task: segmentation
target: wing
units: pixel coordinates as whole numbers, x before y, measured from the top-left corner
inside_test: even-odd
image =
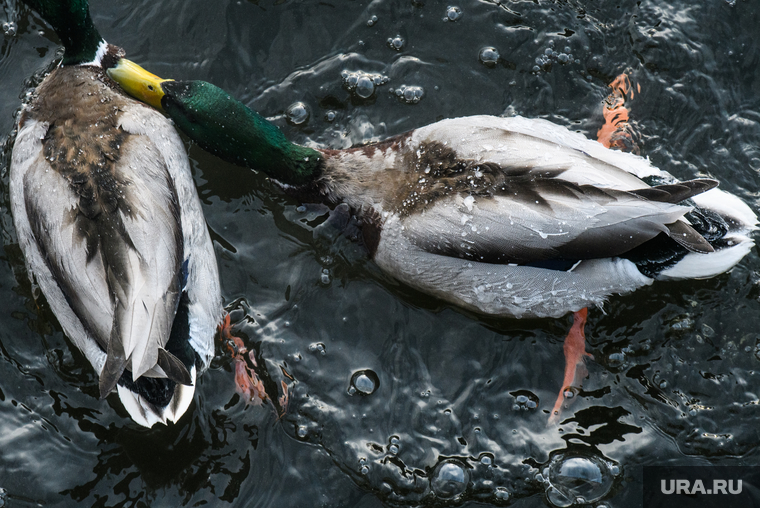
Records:
[[[697,252],[711,252],[712,248],[702,236],[680,219],[692,208],[671,202],[709,188],[712,181],[696,181],[677,186],[650,187],[630,192],[577,185],[557,178],[507,179],[497,189],[477,190],[471,193],[444,194],[413,213],[404,215],[401,222],[404,232],[414,244],[428,252],[490,263],[528,264],[553,259],[575,260],[611,257],[621,255],[662,233],[666,233],[689,250]]]
[[[400,215],[404,232],[414,244],[428,252],[492,263],[528,264],[553,259],[576,260],[619,256],[664,232],[691,252],[713,252],[709,243],[681,218],[692,209],[680,203],[717,185],[716,181],[708,179],[678,182],[640,158],[621,153],[613,154],[596,143],[547,122],[487,117],[472,117],[440,122],[417,131],[405,163],[409,167],[404,190],[385,206]],[[646,172],[672,183],[651,187],[629,171],[630,167],[643,176]],[[538,138],[538,134],[546,135],[549,139]]]
[[[452,151],[460,160],[486,161],[499,165],[507,171],[514,170],[520,172],[533,168],[540,170],[552,167],[563,169],[563,179],[582,185],[629,190],[640,188],[642,178],[654,176],[667,181],[675,181],[671,175],[651,165],[647,159],[628,153],[607,149],[599,143],[546,120],[515,117],[472,116],[441,121],[416,130],[413,137],[413,144],[423,148],[431,142],[438,142]]]
[[[108,178],[95,182],[97,170],[75,172],[74,176],[56,170],[41,153],[23,176],[23,198],[32,234],[48,268],[75,315],[108,356],[101,377],[101,395],[108,394],[128,364],[135,379],[152,368],[158,376],[164,373],[155,369],[161,350],[168,339],[179,295],[179,276],[182,258],[182,241],[177,196],[161,155],[146,136],[130,136],[123,140],[119,159],[103,171],[108,172]],[[96,185],[107,192],[92,192]]]

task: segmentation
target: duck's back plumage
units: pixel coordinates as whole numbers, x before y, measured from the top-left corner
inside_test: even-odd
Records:
[[[119,382],[119,394],[133,417],[144,425],[181,416],[192,398],[192,385],[199,370],[205,369],[213,352],[213,332],[222,314],[216,262],[181,141],[166,118],[111,88],[101,68],[91,66],[75,66],[56,69],[41,84],[31,105],[23,112],[13,153],[10,185],[12,206],[18,237],[28,265],[68,336],[85,354],[100,375],[101,395],[105,395]],[[183,342],[168,345],[177,316],[182,316],[189,331]],[[152,383],[165,392],[152,401],[151,387],[143,387],[129,396],[123,388]],[[199,358],[194,358],[185,345],[191,345]],[[171,401],[171,408],[152,407]],[[171,380],[168,385],[147,378]]]
[[[331,201],[346,201],[364,220],[365,239],[379,266],[414,287],[470,309],[491,314],[522,316],[556,316],[593,304],[601,304],[610,294],[629,292],[658,278],[700,278],[723,272],[739,261],[754,244],[747,235],[755,228],[756,216],[738,198],[713,188],[718,183],[708,179],[679,182],[641,157],[611,150],[566,129],[543,120],[476,116],[441,121],[381,143],[342,151],[325,151],[325,170],[317,189]]]

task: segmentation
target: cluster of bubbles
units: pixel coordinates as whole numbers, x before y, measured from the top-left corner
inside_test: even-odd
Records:
[[[379,18],[375,15],[372,15],[368,21],[367,22],[367,26],[372,27],[370,26],[374,26],[377,23],[378,19]]]
[[[573,61],[577,64],[581,63],[579,59],[574,59],[571,50],[570,46],[565,46],[562,51],[554,50],[555,42],[551,39],[548,44],[550,46],[544,50],[543,54],[536,57],[533,72],[549,71],[554,63],[565,64],[572,63]]]
[[[2,24],[2,28],[4,35],[9,36],[11,37],[16,35],[17,31],[17,26],[15,22],[3,22]]]
[[[395,36],[387,39],[387,43],[390,48],[397,51],[401,51],[405,44],[405,40],[399,35]]]
[[[488,46],[482,48],[479,53],[479,59],[481,63],[488,67],[494,67],[497,65],[500,58],[500,55],[498,51],[495,47]]]
[[[388,452],[393,455],[395,455],[399,453],[400,449],[400,441],[399,437],[394,435],[390,437],[389,441]]]
[[[379,385],[379,378],[375,372],[366,368],[365,370],[359,370],[352,375],[349,387],[347,391],[349,395],[364,395],[362,396],[370,395],[376,391]]]
[[[286,111],[286,115],[287,121],[294,125],[300,125],[305,123],[309,119],[310,113],[308,108],[305,103],[299,101],[292,104],[288,107]]]
[[[317,343],[311,343],[309,346],[309,350],[312,352],[317,352],[324,356],[325,354],[326,356],[326,348],[324,344],[320,342],[315,342]]]
[[[611,490],[615,477],[620,474],[618,466],[594,454],[568,453],[561,453],[552,457],[548,465],[536,476],[536,480],[544,485],[547,501],[553,506],[559,508],[596,503],[606,496]]]
[[[513,406],[513,410],[517,411],[524,410],[535,410],[538,406],[538,397],[531,393],[526,391],[522,392],[515,393],[515,402]]]
[[[395,89],[390,89],[390,93],[394,94],[398,99],[403,101],[408,104],[412,104],[416,103],[420,101],[424,94],[424,89],[419,86],[402,85]]]
[[[448,6],[446,11],[446,15],[443,19],[445,21],[449,21],[453,22],[458,20],[462,17],[463,11],[457,6]]]
[[[386,84],[389,80],[387,76],[359,71],[352,72],[344,69],[341,74],[343,85],[348,91],[357,96],[364,99],[371,97],[374,94],[376,87]]]
[[[331,281],[331,277],[330,272],[328,268],[323,268],[321,273],[320,276],[320,282],[324,285],[329,285]]]

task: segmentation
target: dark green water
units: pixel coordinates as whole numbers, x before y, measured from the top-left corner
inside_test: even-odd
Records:
[[[465,314],[389,280],[348,240],[315,234],[321,211],[303,212],[264,177],[227,164],[188,144],[208,223],[214,233],[224,292],[237,330],[260,355],[273,381],[290,383],[289,412],[279,420],[270,406],[246,407],[234,390],[230,359],[221,354],[199,383],[195,403],[177,425],[146,430],[132,424],[115,395],[99,402],[97,378],[83,356],[72,349],[43,298],[33,299],[8,209],[8,163],[14,123],[22,98],[56,58],[55,35],[19,1],[4,1],[0,22],[8,22],[0,49],[0,222],[4,247],[0,267],[0,506],[314,506],[335,507],[515,505],[564,506],[537,476],[547,464],[580,463],[603,468],[602,485],[581,487],[576,493],[607,507],[641,507],[642,466],[671,463],[760,464],[760,262],[756,249],[730,273],[705,281],[659,283],[591,310],[587,329],[590,379],[559,427],[545,425],[563,375],[562,340],[571,320],[488,320]],[[629,104],[643,155],[681,179],[710,175],[757,210],[760,175],[760,1],[652,1],[389,1],[97,1],[90,8],[104,38],[127,49],[128,56],[160,76],[212,81],[274,121],[295,141],[337,148],[392,135],[444,118],[476,114],[512,114],[547,118],[595,138],[609,81],[625,70],[642,89]],[[352,374],[363,369],[374,371],[379,384],[372,395],[350,394]],[[373,94],[344,85],[343,72],[379,75]],[[286,121],[286,110],[302,101],[310,117],[298,126]],[[494,66],[483,65],[478,54],[489,46],[501,55]],[[421,88],[421,100],[408,103],[395,94],[400,89],[412,96]],[[450,4],[462,11],[458,20],[445,20]],[[387,40],[401,37],[400,50]]]

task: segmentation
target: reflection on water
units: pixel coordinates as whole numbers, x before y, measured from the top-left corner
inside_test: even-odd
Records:
[[[325,207],[301,206],[259,175],[226,164],[192,146],[188,148],[219,260],[223,289],[236,333],[254,357],[268,405],[247,405],[234,386],[235,361],[221,342],[211,369],[200,379],[195,402],[179,424],[148,430],[133,425],[114,396],[98,401],[97,380],[88,363],[65,338],[44,299],[33,297],[8,210],[7,174],[14,119],[21,100],[52,62],[57,48],[51,29],[16,0],[3,4],[0,103],[0,223],[4,246],[0,276],[0,297],[5,304],[0,323],[0,505],[210,506],[378,506],[572,505],[640,506],[641,465],[709,461],[719,465],[759,463],[755,423],[760,415],[760,262],[755,251],[730,273],[708,281],[660,283],[591,311],[587,328],[590,377],[557,427],[545,425],[562,376],[562,340],[570,321],[485,319],[449,308],[382,275],[351,239],[338,234]],[[93,17],[102,34],[158,76],[213,81],[276,122],[295,141],[339,148],[399,133],[441,118],[475,114],[516,114],[547,118],[593,137],[603,122],[602,102],[614,77],[626,70],[643,91],[627,103],[643,154],[678,177],[713,176],[757,210],[760,181],[760,45],[755,41],[760,12],[755,2],[676,2],[625,0],[620,2],[466,1],[455,5],[405,0],[284,2],[272,0],[209,3],[193,0],[108,2],[92,0]]]

